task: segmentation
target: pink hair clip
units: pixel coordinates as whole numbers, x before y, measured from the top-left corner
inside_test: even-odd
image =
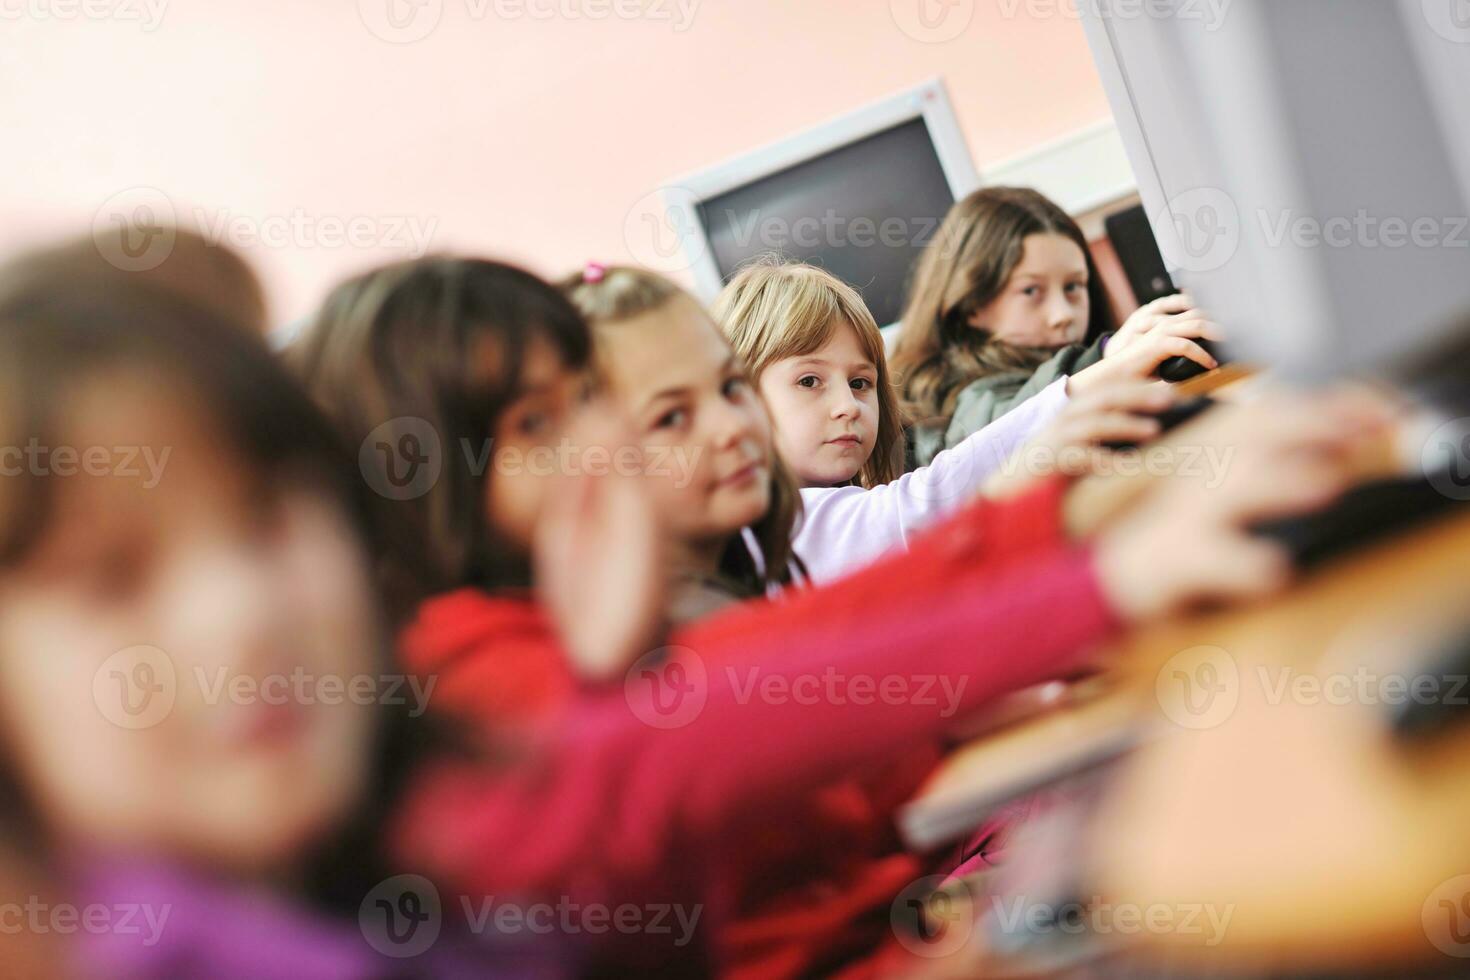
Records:
[[[600,283],[605,277],[607,270],[605,265],[595,262],[588,262],[584,270],[583,277],[584,282],[591,284]]]

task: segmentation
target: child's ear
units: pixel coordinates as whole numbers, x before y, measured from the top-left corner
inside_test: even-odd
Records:
[[[978,330],[987,330],[984,320],[984,310],[977,310],[971,313],[965,322],[968,327]]]

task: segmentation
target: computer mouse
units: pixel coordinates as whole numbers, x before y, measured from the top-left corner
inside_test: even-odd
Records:
[[[1396,737],[1407,742],[1421,741],[1432,737],[1455,724],[1465,721],[1470,701],[1466,694],[1467,669],[1470,665],[1470,630],[1460,630],[1413,671],[1416,692],[1413,698],[1387,700],[1386,711],[1390,727]]]
[[[1176,356],[1161,362],[1155,374],[1160,378],[1171,383],[1178,383],[1204,373],[1209,370],[1196,361],[1184,356]],[[1215,345],[1210,341],[1201,339],[1196,342],[1222,364],[1227,362]]]

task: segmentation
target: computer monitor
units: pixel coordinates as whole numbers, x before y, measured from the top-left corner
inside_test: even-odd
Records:
[[[1172,295],[1177,292],[1156,240],[1147,212],[1142,205],[1134,205],[1106,216],[1104,222],[1107,236],[1122,266],[1135,301],[1141,305]]]
[[[1329,377],[1352,370],[1390,376],[1445,339],[1470,306],[1470,125],[1463,111],[1463,93],[1470,91],[1470,5],[1464,0],[1238,0],[1221,4],[1187,0],[1088,0],[1077,7],[1169,272],[1231,330],[1233,353],[1301,378]]]
[[[671,223],[680,233],[686,263],[704,300],[712,299],[743,264],[771,253],[822,267],[859,290],[881,326],[898,322],[912,269],[954,202],[979,187],[980,181],[942,82],[934,80],[797,136],[704,171],[671,181],[663,192]]]

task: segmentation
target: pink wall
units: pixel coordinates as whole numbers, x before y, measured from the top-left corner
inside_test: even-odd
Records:
[[[148,199],[186,221],[225,229],[265,274],[277,319],[299,317],[343,273],[407,253],[413,246],[404,218],[431,232],[431,248],[477,251],[512,258],[556,275],[590,258],[625,259],[624,218],[662,180],[713,163],[938,74],[946,79],[977,162],[982,166],[1109,115],[1079,25],[1055,4],[993,0],[694,0],[692,24],[678,32],[678,0],[424,0],[397,1],[444,6],[434,32],[414,43],[388,44],[364,26],[388,0],[90,0],[110,18],[63,20],[49,14],[5,15],[0,126],[7,143],[0,192],[0,252],[89,227],[106,201],[136,185],[166,190],[166,199],[144,190],[122,199],[128,208]],[[956,39],[937,44],[901,30],[918,2],[956,17],[940,30],[970,22]],[[667,20],[528,15],[589,2],[669,12]],[[341,242],[350,222],[357,242]],[[256,232],[282,236],[260,244]]]

